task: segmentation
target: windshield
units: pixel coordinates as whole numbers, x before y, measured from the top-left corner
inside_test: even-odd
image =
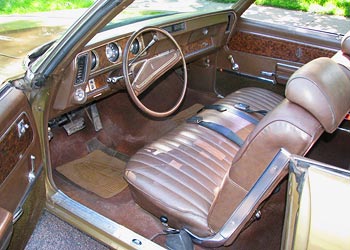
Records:
[[[209,0],[188,0],[184,1],[164,0],[150,1],[152,0],[135,0],[130,6],[121,13],[106,26],[106,29],[127,24],[133,23],[138,21],[170,15],[181,13],[200,12],[212,12],[220,10],[224,10],[231,7],[234,1],[230,1],[230,3],[220,2],[216,2]]]
[[[28,53],[34,49],[46,43],[58,39],[86,10],[86,8],[78,8],[80,9],[60,10],[20,14],[0,15],[0,82],[2,82],[7,78],[24,72],[25,68],[23,64],[23,60]],[[219,3],[207,0],[189,0],[185,1],[167,0],[136,0],[106,26],[104,30],[140,21],[147,19],[187,12],[208,12],[230,8],[233,3]]]

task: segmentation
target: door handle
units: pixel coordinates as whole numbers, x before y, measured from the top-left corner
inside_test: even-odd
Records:
[[[28,175],[28,179],[29,183],[32,183],[35,179],[36,175],[35,177],[35,161],[36,157],[33,155],[31,155],[30,158],[31,165],[31,169]]]

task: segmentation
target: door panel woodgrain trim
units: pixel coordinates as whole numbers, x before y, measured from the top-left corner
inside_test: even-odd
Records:
[[[1,103],[0,108],[0,192],[0,206],[14,215],[30,184],[29,179],[29,174],[34,167],[33,175],[38,176],[40,167],[42,164],[40,144],[35,123],[32,116],[30,105],[25,95],[20,91],[11,86],[8,91],[1,93],[0,99]],[[18,133],[17,124],[23,119],[24,124],[28,125],[25,132],[20,138]],[[31,160],[32,155],[35,159]]]
[[[26,114],[22,113],[18,119],[13,123],[9,129],[0,139],[0,186],[2,182],[3,182],[13,169],[16,164],[23,156],[25,152],[33,140],[33,132],[28,118]],[[20,138],[17,126],[22,120],[28,127]]]
[[[296,42],[284,40],[262,35],[255,34],[243,31],[237,31],[232,37],[228,45],[231,50],[244,52],[252,54],[274,58],[284,60],[301,63],[306,63],[310,61],[319,57],[332,57],[336,52],[335,50],[318,47]]]

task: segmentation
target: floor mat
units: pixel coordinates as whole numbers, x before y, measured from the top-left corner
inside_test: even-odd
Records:
[[[199,112],[204,106],[201,104],[196,103],[188,108],[178,113],[171,118],[171,120],[177,122],[177,123],[181,123]]]
[[[127,185],[126,181],[123,179],[123,175],[125,166],[125,162],[114,157],[108,155],[100,150],[96,150],[82,158],[63,165],[56,168],[57,171],[76,184],[85,189],[94,193],[103,198],[109,198],[121,192]]]

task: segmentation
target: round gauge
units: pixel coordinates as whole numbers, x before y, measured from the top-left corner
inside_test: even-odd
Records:
[[[111,62],[115,62],[119,59],[120,55],[120,47],[115,43],[109,43],[106,47],[106,55],[109,61]]]
[[[98,63],[98,59],[96,53],[93,51],[91,51],[91,70],[93,70],[97,67]]]
[[[130,48],[130,52],[135,55],[139,53],[141,45],[140,47],[140,43],[138,39],[135,39],[132,44]]]

